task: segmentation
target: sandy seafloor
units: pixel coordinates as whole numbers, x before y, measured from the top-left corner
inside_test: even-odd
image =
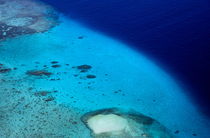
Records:
[[[194,137],[205,138],[209,138],[210,121],[202,115],[186,94],[185,96],[185,90],[180,87],[175,80],[158,65],[154,63],[144,55],[134,50],[129,48],[129,46],[102,34],[94,31],[64,16],[60,16],[61,24],[47,32],[30,35],[25,35],[9,39],[0,43],[0,63],[9,68],[18,68],[7,73],[0,73],[0,112],[1,116],[0,125],[0,137],[15,137],[52,137],[89,138],[89,131],[80,120],[81,115],[87,112],[103,108],[116,107],[128,109],[132,109],[149,116],[157,120],[169,129],[175,137],[186,138]],[[49,77],[27,76],[26,71],[35,69],[44,69],[54,74]],[[72,67],[86,64],[93,67],[87,72],[81,72],[77,69]],[[52,92],[46,96],[35,96],[36,91],[47,91]],[[55,68],[51,67],[51,61],[58,61],[61,67]],[[89,79],[85,78],[89,74],[93,74],[97,78]],[[45,99],[54,97],[52,101],[45,102]],[[178,130],[178,134],[173,134]],[[47,67],[42,66],[47,65]]]

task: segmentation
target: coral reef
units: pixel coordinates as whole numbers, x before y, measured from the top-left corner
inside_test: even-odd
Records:
[[[31,0],[0,0],[0,40],[4,40],[7,38],[15,37],[20,35],[27,34],[31,34],[40,32],[44,32],[57,25],[58,21],[57,19],[58,17],[55,11],[50,7],[40,2],[35,1]]]

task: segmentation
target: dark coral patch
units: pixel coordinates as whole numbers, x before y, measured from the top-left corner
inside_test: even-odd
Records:
[[[179,132],[179,130],[177,130],[173,133],[178,134]]]
[[[92,68],[92,66],[88,65],[84,65],[86,64],[78,66],[77,65],[77,69],[82,70],[88,70]]]
[[[0,69],[0,73],[6,73],[12,70],[9,68],[3,68],[5,69]]]
[[[61,67],[61,65],[53,65],[50,67],[56,68]]]
[[[198,135],[194,133],[194,134],[191,135],[196,136]]]
[[[55,97],[48,97],[48,98],[44,100],[47,102],[49,102],[55,100]]]
[[[52,61],[51,64],[57,64],[59,62],[57,61]]]
[[[40,92],[35,92],[34,95],[37,96],[46,96],[52,92],[46,91],[38,91]]]
[[[84,73],[88,71],[92,68],[92,66],[84,64],[84,65],[77,66],[75,67],[71,67],[74,68],[78,68],[76,69],[80,70],[81,73]]]
[[[83,36],[79,36],[78,39],[83,39],[85,37]]]
[[[11,69],[9,68],[5,68],[3,64],[0,63],[0,73],[6,73],[11,71]]]
[[[89,79],[93,79],[97,77],[94,75],[89,75],[85,76]]]
[[[40,76],[48,76],[52,75],[52,73],[45,70],[34,70],[32,71],[27,71],[26,73],[27,75]]]

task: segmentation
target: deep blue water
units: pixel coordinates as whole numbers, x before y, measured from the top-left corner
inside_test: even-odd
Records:
[[[202,107],[202,111],[210,115],[210,46],[210,2],[207,0],[201,0],[197,1],[193,0],[183,0],[179,1],[175,0],[100,0],[96,1],[84,0],[42,0],[48,3],[66,15],[68,15],[72,18],[92,28],[119,39],[127,43],[132,44],[134,48],[148,55],[161,64],[182,83],[189,89],[194,100],[196,102]]]

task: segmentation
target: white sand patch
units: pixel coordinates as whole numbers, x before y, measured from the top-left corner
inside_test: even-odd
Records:
[[[129,138],[141,138],[145,137],[149,138],[154,137],[158,137],[171,138],[172,136],[171,134],[166,127],[165,127],[160,123],[154,119],[150,117],[143,115],[143,114],[130,111],[126,111],[122,109],[114,108],[109,108],[111,109],[106,109],[98,110],[84,114],[81,119],[92,132],[91,135],[95,138],[105,138],[103,137],[110,138]]]
[[[110,114],[106,115],[98,115],[94,116],[88,120],[87,121],[88,126],[92,129],[95,134],[105,133],[110,132],[118,132],[126,130],[129,127],[128,124],[127,120],[122,117],[119,116],[114,114]]]

